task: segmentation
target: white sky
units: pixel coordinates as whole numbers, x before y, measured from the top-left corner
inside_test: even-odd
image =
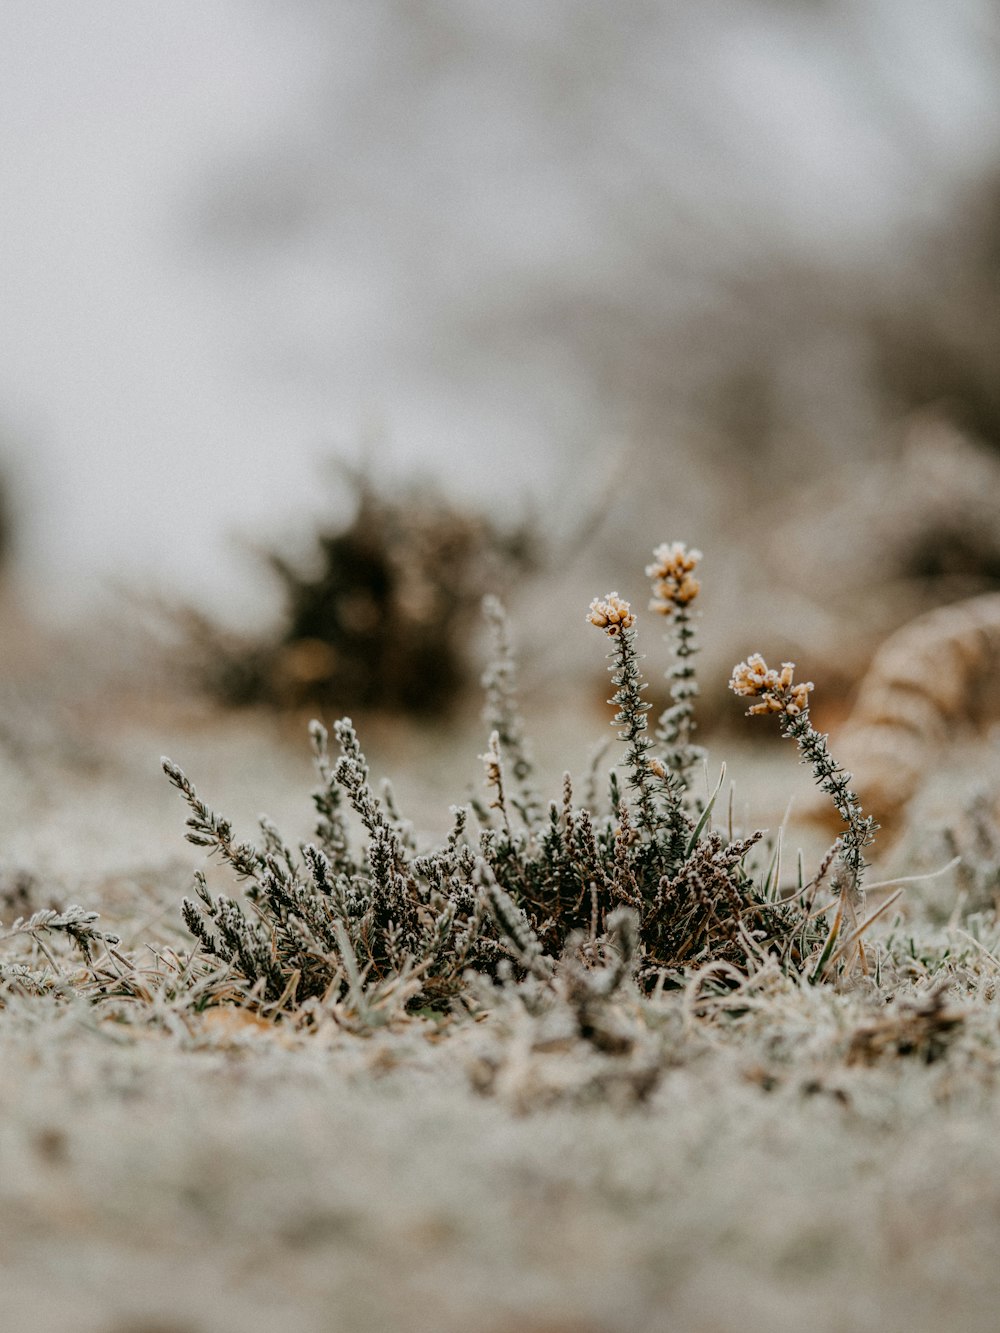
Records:
[[[454,78],[430,76],[427,88],[401,90],[396,114],[384,70],[413,74],[407,51],[394,51],[390,0],[316,8],[303,0],[5,0],[0,9],[0,427],[29,519],[20,542],[26,569],[64,607],[106,574],[187,588],[205,600],[250,598],[252,568],[230,544],[231,533],[272,537],[327,500],[316,461],[335,446],[354,452],[365,435],[387,436],[396,456],[447,467],[461,487],[487,495],[553,484],[547,447],[588,429],[592,390],[558,344],[512,348],[501,362],[454,331],[538,270],[571,293],[579,283],[614,292],[629,278],[593,200],[594,181],[645,209],[647,181],[681,162],[663,214],[730,218],[732,256],[740,257],[740,227],[806,256],[877,255],[906,217],[934,216],[958,179],[996,151],[996,90],[986,83],[973,38],[983,5],[894,0],[833,6],[678,4],[667,36],[609,73],[581,67],[575,114],[612,133],[592,151],[556,134],[533,63],[565,59],[561,28],[574,6],[557,2],[547,25],[533,3],[460,2],[482,45]],[[232,163],[280,160],[289,144],[322,198],[290,241],[225,252],[193,241],[199,194]],[[492,55],[513,47],[525,57],[509,68]],[[453,343],[434,341],[449,319]]]

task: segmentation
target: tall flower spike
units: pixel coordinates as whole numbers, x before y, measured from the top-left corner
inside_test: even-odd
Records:
[[[697,652],[697,646],[692,605],[700,590],[700,583],[693,575],[702,557],[699,550],[690,549],[682,542],[662,543],[653,552],[654,562],[646,567],[647,576],[653,579],[650,609],[668,620],[667,638],[672,647],[674,662],[666,674],[670,684],[671,705],[661,715],[656,735],[667,767],[685,789],[689,789],[691,774],[705,757],[705,751],[691,742],[696,726],[694,703],[699,691],[692,659]]]
[[[781,733],[796,742],[803,762],[809,765],[820,788],[830,796],[846,827],[836,844],[836,867],[832,881],[840,899],[840,909],[847,927],[856,932],[863,909],[862,880],[867,863],[863,851],[873,842],[878,825],[872,818],[864,815],[856,793],[850,787],[851,776],[830,755],[826,736],[813,727],[809,714],[809,694],[813,688],[812,682],[794,684],[794,663],[783,663],[780,672],[768,667],[761,654],[753,654],[734,668],[729,687],[739,696],[758,699],[747,711],[752,714],[778,713]],[[864,949],[858,932],[855,948],[861,963],[865,968]]]
[[[613,723],[619,727],[619,739],[627,745],[624,764],[629,776],[629,786],[635,793],[639,826],[655,839],[657,823],[655,796],[655,774],[650,770],[648,759],[652,743],[647,734],[646,714],[650,705],[641,699],[645,686],[638,667],[639,658],[635,648],[635,618],[629,603],[620,598],[616,592],[610,592],[603,598],[595,598],[586,617],[588,622],[603,630],[615,643],[608,660],[612,662],[612,681],[617,688],[610,702],[619,708]]]

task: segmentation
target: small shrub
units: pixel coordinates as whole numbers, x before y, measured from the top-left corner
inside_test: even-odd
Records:
[[[675,661],[670,672],[672,702],[650,736],[633,609],[614,592],[594,601],[586,620],[607,636],[622,761],[608,776],[604,794],[592,789],[580,804],[567,774],[559,800],[544,805],[538,796],[528,739],[518,710],[509,630],[498,602],[486,605],[497,648],[485,681],[490,739],[483,759],[488,800],[471,802],[479,831],[470,829],[469,807],[453,807],[453,828],[443,848],[420,854],[390,795],[376,797],[354,728],[348,719],[333,727],[341,756],[331,759],[325,728],[313,722],[312,737],[320,784],[312,796],[318,820],[313,841],[292,849],[266,819],[258,845],[236,841],[229,822],[209,809],[179,767],[165,759],[165,772],[189,804],[188,839],[217,853],[246,886],[243,903],[210,893],[203,875],[183,909],[185,922],[207,956],[229,966],[252,998],[280,1006],[331,995],[381,1022],[393,997],[409,1005],[438,1005],[461,993],[467,972],[494,978],[513,970],[539,987],[561,986],[580,1014],[597,1013],[599,997],[579,980],[589,967],[619,986],[622,977],[607,958],[618,957],[644,988],[682,984],[693,969],[716,969],[721,977],[739,976],[769,955],[786,971],[818,980],[867,964],[861,946],[863,853],[875,831],[808,716],[809,685],[794,684],[791,663],[775,673],[756,655],[735,669],[733,689],[756,699],[751,712],[775,712],[841,814],[846,826],[813,880],[783,897],[775,862],[753,871],[747,863],[762,834],[739,837],[712,826],[712,816],[723,777],[707,800],[696,795],[692,778],[704,755],[694,743],[695,576],[700,554],[678,544],[660,547],[648,572],[653,581],[653,612],[665,618]],[[354,852],[347,810],[361,826],[363,850]],[[817,911],[816,900],[828,875],[833,903]],[[601,1026],[581,1016],[580,1031]]]
[[[349,718],[333,728],[342,754],[331,763],[326,729],[314,721],[311,734],[321,784],[312,795],[317,817],[314,840],[292,851],[267,819],[261,821],[262,845],[235,842],[229,822],[207,808],[178,766],[164,759],[165,772],[190,805],[188,840],[218,853],[245,885],[247,910],[226,896],[211,897],[204,876],[196,876],[196,899],[184,901],[183,918],[207,955],[231,966],[265,1001],[293,1003],[340,990],[373,998],[380,988],[414,990],[426,1004],[455,994],[466,966],[487,967],[499,957],[498,946],[483,933],[485,914],[476,859],[463,837],[468,811],[456,809],[454,827],[445,847],[427,856],[416,855],[411,831],[371,789],[367,764]],[[343,806],[346,800],[359,818],[367,838],[364,857],[353,854]]]

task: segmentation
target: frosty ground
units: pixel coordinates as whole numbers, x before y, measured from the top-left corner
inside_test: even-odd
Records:
[[[5,1323],[81,1333],[211,1333],[285,1326],[298,1330],[483,1330],[487,1333],[607,1333],[629,1329],[995,1329],[1000,1286],[996,1255],[1000,1224],[1000,1047],[996,1008],[997,932],[990,912],[967,914],[948,875],[912,889],[885,953],[889,1002],[864,983],[845,991],[790,980],[763,963],[733,1003],[693,988],[623,1005],[637,1042],[626,1057],[596,1051],[504,994],[478,1019],[418,1014],[361,1033],[320,1012],[306,1025],[221,1006],[203,1010],[163,995],[150,1004],[7,992],[0,1018],[0,1224]],[[37,701],[22,693],[7,710],[1,919],[75,901],[93,909],[149,967],[192,946],[177,912],[199,854],[182,841],[184,811],[158,769],[162,751],[181,761],[208,797],[247,831],[264,808],[290,837],[307,835],[311,776],[303,726],[248,713],[226,719],[175,701],[157,711],[83,700],[71,690]],[[376,772],[391,767],[400,795],[430,837],[478,774],[473,723],[444,732],[372,722],[367,735]],[[774,825],[804,778],[784,750],[732,762],[755,822]],[[70,981],[79,963],[66,948],[56,958]],[[8,944],[2,962],[25,962],[25,951]]]

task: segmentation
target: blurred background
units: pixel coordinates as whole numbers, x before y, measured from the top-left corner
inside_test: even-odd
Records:
[[[752,648],[799,657],[809,674],[846,693],[881,634],[923,608],[1000,584],[1000,16],[989,0],[618,0],[427,0],[90,0],[6,0],[0,11],[1,212],[0,431],[9,596],[31,622],[85,621],[107,591],[172,607],[195,654],[235,670],[212,687],[232,699],[298,698],[334,676],[345,621],[376,654],[377,623],[434,625],[493,586],[506,593],[539,676],[555,661],[603,665],[582,619],[589,599],[611,587],[645,605],[644,566],[658,541],[679,538],[704,549],[706,671],[721,673]],[[385,701],[409,707],[398,680]],[[287,654],[295,624],[307,647]]]

